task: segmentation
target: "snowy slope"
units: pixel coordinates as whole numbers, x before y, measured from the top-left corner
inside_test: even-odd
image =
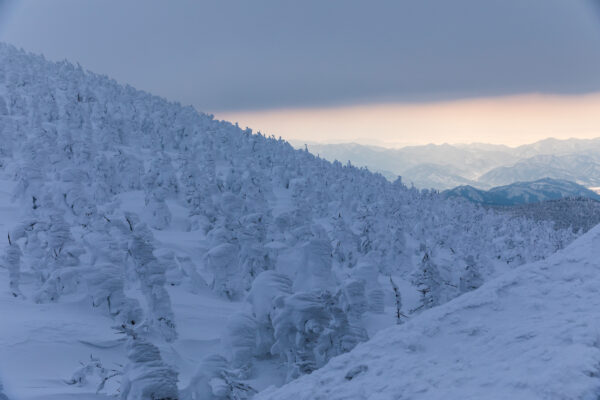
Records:
[[[524,218],[514,218],[461,201],[446,200],[435,191],[421,191],[353,166],[329,162],[272,137],[266,137],[115,82],[65,62],[55,64],[0,43],[0,238],[0,376],[5,392],[12,399],[100,398],[121,393],[122,399],[159,398],[201,399],[246,398],[270,385],[279,385],[324,366],[330,358],[348,351],[395,322],[396,302],[392,284],[402,293],[404,320],[479,287],[483,282],[529,261],[544,259],[573,240],[577,234]]]
[[[114,322],[110,317],[91,310],[86,292],[67,296],[59,302],[40,304],[14,297],[9,291],[2,288],[0,295],[0,372],[6,393],[11,400],[78,399],[101,399],[112,398],[105,393],[118,392],[120,378],[110,379],[100,393],[96,393],[100,380],[96,373],[89,377],[85,384],[67,384],[81,364],[89,362],[91,356],[101,361],[104,367],[117,370],[127,362],[125,351],[125,340],[112,329]],[[209,352],[221,350],[220,339],[229,316],[239,308],[239,304],[218,297],[207,288],[197,287],[193,292],[178,287],[170,290],[172,306],[178,326],[179,340],[172,344],[160,344],[161,353],[170,363],[178,365],[180,382],[186,385],[197,368],[197,361]],[[18,222],[19,204],[12,202],[10,193],[14,184],[10,181],[0,180],[0,230],[3,237]],[[160,232],[171,240],[162,242],[164,246],[182,255],[187,254],[193,256],[194,247],[188,244],[198,239],[194,232],[181,232],[176,229]],[[122,205],[126,210],[140,207],[134,196],[128,196]],[[8,279],[7,270],[0,267],[0,281],[5,285]],[[33,284],[31,277],[25,276],[22,283],[25,288]],[[0,251],[4,252],[7,242],[0,241]],[[140,296],[133,291],[129,295]]]
[[[256,400],[386,399],[597,399],[600,394],[600,274],[600,225],[562,251],[547,260],[522,267],[486,284],[477,290],[436,309],[430,310],[406,324],[383,331],[351,352],[331,360],[327,366],[280,389],[259,395]]]

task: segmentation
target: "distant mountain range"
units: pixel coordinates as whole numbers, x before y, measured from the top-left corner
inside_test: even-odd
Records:
[[[566,198],[587,198],[600,201],[600,195],[590,190],[585,187],[570,181],[545,178],[531,182],[518,182],[508,185],[496,187],[486,191],[470,186],[461,186],[442,192],[447,197],[461,197],[480,204],[494,206],[510,206],[534,203],[551,200],[556,200]]]
[[[582,152],[573,154],[559,155],[538,155],[518,162],[510,166],[505,166],[494,168],[483,175],[479,177],[479,181],[492,185],[502,185],[517,181],[527,181],[540,179],[544,177],[550,177],[558,179],[573,181],[589,187],[595,187],[600,186],[600,153],[592,154]]]
[[[553,179],[568,180],[587,187],[600,187],[600,139],[577,139],[561,140],[549,138],[535,143],[513,148],[501,145],[480,144],[458,145],[437,145],[411,146],[395,149],[349,143],[333,144],[306,143],[309,151],[329,160],[349,161],[354,165],[367,167],[371,170],[381,173],[389,179],[401,176],[404,182],[420,188],[433,188],[441,190],[467,185],[480,189],[487,189],[520,181],[533,181],[548,177]],[[292,140],[293,145],[303,148],[305,143]]]

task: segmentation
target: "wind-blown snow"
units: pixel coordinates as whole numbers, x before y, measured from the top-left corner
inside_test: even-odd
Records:
[[[600,281],[600,227],[596,227],[567,248],[546,260],[522,267],[488,283],[476,290],[435,309],[429,310],[402,326],[383,330],[368,342],[357,346],[352,352],[333,359],[323,368],[279,389],[258,395],[255,400],[442,399],[596,399],[600,394]]]

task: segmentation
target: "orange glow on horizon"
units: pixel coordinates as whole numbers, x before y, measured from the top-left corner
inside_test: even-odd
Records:
[[[307,108],[215,113],[216,118],[237,122],[243,127],[247,126],[256,131],[290,140],[300,140],[322,142],[357,142],[390,147],[413,144],[471,143],[476,142],[515,146],[553,137],[559,139],[600,137],[600,93],[584,95],[541,95],[537,94],[413,104],[405,103],[389,103],[321,108]]]

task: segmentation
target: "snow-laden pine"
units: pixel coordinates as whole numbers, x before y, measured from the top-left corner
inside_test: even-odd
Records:
[[[2,264],[7,271],[5,288],[19,301],[53,305],[82,298],[92,312],[109,318],[122,341],[123,366],[117,373],[123,399],[136,399],[154,392],[157,381],[165,384],[164,400],[178,391],[193,399],[251,396],[256,390],[246,383],[261,376],[264,364],[277,365],[289,381],[322,367],[333,357],[349,351],[380,326],[372,321],[404,322],[420,312],[442,304],[478,286],[485,280],[530,261],[541,260],[572,241],[575,235],[569,230],[555,230],[551,223],[503,215],[464,202],[444,199],[437,192],[416,190],[363,169],[324,160],[274,137],[267,137],[120,84],[66,62],[54,63],[0,44],[0,159],[3,177],[14,182],[13,198],[20,210],[20,222],[9,226]],[[238,312],[231,314],[220,345],[197,361],[198,374],[175,387],[182,357],[172,351],[180,336],[171,296],[185,292],[195,295],[207,289],[236,304]]]

